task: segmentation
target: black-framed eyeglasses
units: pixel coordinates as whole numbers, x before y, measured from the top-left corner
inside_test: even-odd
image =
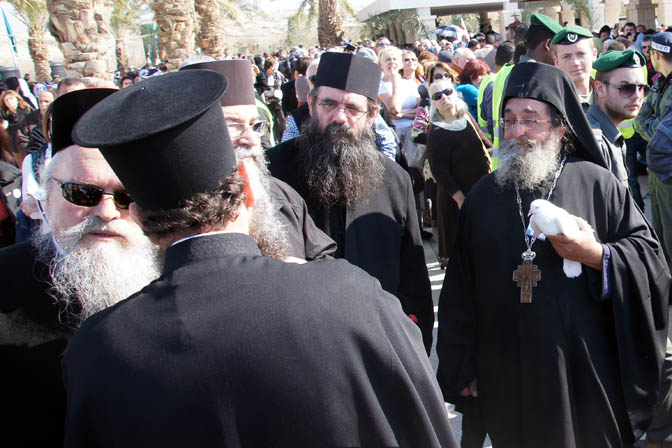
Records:
[[[101,188],[93,186],[71,182],[63,182],[56,179],[52,179],[60,185],[64,199],[75,205],[86,207],[93,207],[100,203],[104,195],[112,195],[116,208],[126,210],[133,201],[131,194],[126,190],[118,190],[110,193],[105,191]]]
[[[453,89],[451,88],[447,88],[447,89],[433,93],[432,95],[432,99],[436,101],[441,99],[443,95],[449,96],[453,93]]]
[[[607,81],[600,81],[604,84],[618,90],[621,97],[625,98],[629,98],[633,96],[636,92],[642,92],[643,96],[647,96],[650,91],[650,87],[645,84],[631,83],[617,84],[611,83]]]
[[[439,80],[445,78],[451,79],[452,81],[452,77],[450,73],[437,73],[433,75],[433,79],[435,80]]]
[[[229,132],[229,136],[232,141],[239,139],[249,128],[259,137],[265,135],[269,128],[268,122],[259,120],[249,125],[245,123],[238,123],[230,121],[227,124]]]

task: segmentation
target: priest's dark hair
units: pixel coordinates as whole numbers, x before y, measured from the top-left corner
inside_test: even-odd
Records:
[[[221,228],[237,218],[240,205],[244,203],[246,196],[244,192],[244,180],[237,172],[232,175],[213,192],[197,193],[190,198],[182,201],[179,208],[168,210],[162,210],[156,211],[143,209],[137,206],[143,230],[149,237],[162,237],[184,233],[194,233],[194,231],[204,231],[214,228]]]
[[[560,111],[552,105],[547,103],[552,128],[565,127],[565,132],[561,140],[562,150],[563,154],[571,154],[576,152],[577,144],[577,140],[571,129],[571,128]]]

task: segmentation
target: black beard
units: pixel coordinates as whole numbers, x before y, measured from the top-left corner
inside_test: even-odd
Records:
[[[383,155],[378,151],[375,134],[372,126],[367,126],[360,132],[342,124],[332,123],[327,126],[324,131],[320,131],[315,120],[309,118],[302,128],[301,135],[298,140],[300,155],[305,171],[305,181],[311,196],[326,207],[337,205],[349,206],[356,202],[368,200],[373,194],[382,182],[385,169]]]

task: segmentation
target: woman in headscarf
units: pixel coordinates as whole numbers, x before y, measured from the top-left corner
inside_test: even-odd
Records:
[[[430,111],[430,126],[427,138],[427,149],[426,154],[432,174],[437,183],[436,201],[437,205],[439,256],[441,268],[445,268],[455,236],[459,209],[472,186],[491,169],[491,161],[488,149],[493,146],[483,133],[468,112],[468,106],[459,96],[451,80],[447,78],[434,82],[430,87],[431,106]]]

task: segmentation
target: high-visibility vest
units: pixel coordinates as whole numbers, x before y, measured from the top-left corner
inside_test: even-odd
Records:
[[[493,132],[493,138],[494,136],[493,144],[496,149],[498,146],[500,135],[499,119],[501,115],[501,103],[504,90],[509,75],[514,66],[513,64],[504,65],[497,74],[494,82],[492,100]]]
[[[274,136],[274,125],[273,116],[270,110],[262,101],[255,99],[257,109],[261,111],[266,117],[268,121],[269,127],[269,137],[271,146],[275,146],[276,144]]]
[[[493,82],[496,75],[495,73],[489,73],[483,78],[479,87],[478,95],[477,100],[477,114],[478,124],[482,129],[488,138],[492,141],[492,136],[487,131],[487,120],[482,118],[482,104],[485,90],[488,85]]]
[[[501,106],[502,98],[508,77],[514,66],[513,64],[507,64],[500,69],[494,81],[492,98],[493,134],[493,142],[492,171],[495,171],[498,167],[498,148],[500,136],[500,129],[499,120],[501,116]]]

